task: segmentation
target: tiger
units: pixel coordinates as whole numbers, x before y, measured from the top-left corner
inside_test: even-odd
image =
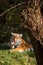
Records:
[[[11,33],[12,37],[12,39],[10,45],[11,49],[9,50],[12,52],[16,51],[21,52],[23,52],[27,50],[33,50],[33,48],[32,44],[26,42],[24,39],[22,34],[15,33]]]

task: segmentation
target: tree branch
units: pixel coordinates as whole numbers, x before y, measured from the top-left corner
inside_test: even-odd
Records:
[[[18,4],[14,6],[13,6],[2,13],[1,12],[0,17],[2,16],[9,11],[17,7],[18,6],[25,4],[27,2],[23,2]]]

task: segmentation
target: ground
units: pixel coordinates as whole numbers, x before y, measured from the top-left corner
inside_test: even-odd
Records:
[[[8,50],[0,50],[0,65],[37,65],[35,57],[34,52],[30,51],[26,51],[22,53],[17,52],[13,52],[13,53]]]

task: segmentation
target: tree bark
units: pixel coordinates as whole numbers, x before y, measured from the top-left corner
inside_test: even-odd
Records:
[[[31,42],[33,45],[34,51],[36,56],[37,62],[38,65],[43,65],[43,41],[42,43],[43,35],[43,23],[41,14],[40,9],[40,8],[39,4],[40,0],[31,0],[31,4],[28,4],[28,6],[26,10],[24,11],[22,12],[24,13],[22,13],[25,19],[25,25],[24,23],[23,28],[27,31],[29,36],[30,36]],[[30,6],[30,7],[29,8],[29,6]]]
[[[43,65],[43,46],[41,44],[40,40],[37,40],[35,36],[34,38],[34,32],[32,35],[32,31],[30,30],[31,29],[25,26],[24,27],[24,28],[28,33],[29,36],[34,49],[35,54],[37,62],[38,65]]]
[[[34,50],[37,62],[38,65],[43,65],[43,46],[39,43],[42,43],[36,39],[31,35],[30,36],[31,42],[33,45]],[[32,37],[32,38],[31,39],[31,37]]]

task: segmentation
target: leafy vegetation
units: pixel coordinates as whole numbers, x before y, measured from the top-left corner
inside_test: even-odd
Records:
[[[1,17],[0,17],[0,40],[2,43],[5,42],[5,41],[8,42],[9,41],[9,37],[10,37],[11,32],[17,32],[21,23],[23,22],[22,16],[21,16],[21,13],[23,10],[24,7],[23,5],[18,7],[8,12]],[[0,14],[8,9],[11,7],[23,1],[21,0],[18,1],[18,0],[4,0],[4,1],[3,0],[0,0]],[[18,16],[19,15],[19,16]],[[4,40],[3,40],[4,39]],[[2,41],[3,40],[3,41]]]
[[[13,53],[8,50],[0,50],[0,65],[37,65],[35,57],[34,52],[30,51],[26,51],[22,53],[17,52],[13,52]]]

